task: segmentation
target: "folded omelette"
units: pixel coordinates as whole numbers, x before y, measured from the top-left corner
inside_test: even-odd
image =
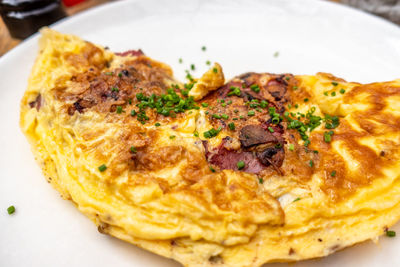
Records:
[[[99,232],[113,236],[160,255],[174,259],[186,266],[258,266],[270,262],[289,262],[325,256],[352,245],[370,239],[376,240],[400,219],[400,80],[369,84],[350,83],[325,72],[313,76],[263,73],[245,73],[226,82],[221,67],[217,62],[197,80],[188,73],[186,84],[175,80],[171,68],[144,55],[141,50],[115,53],[74,36],[62,34],[49,29],[43,29],[40,41],[40,50],[30,76],[28,87],[21,102],[20,125],[46,178],[59,192],[97,225]]]

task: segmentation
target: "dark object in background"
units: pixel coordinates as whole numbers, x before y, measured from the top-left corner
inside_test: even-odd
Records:
[[[82,2],[86,0],[63,0],[64,5],[67,7],[73,6]]]
[[[63,8],[60,0],[0,0],[0,14],[12,37],[20,39],[24,39],[36,32],[42,27],[53,23],[67,16]]]
[[[385,18],[391,20],[391,21],[400,25],[400,0],[342,0],[341,2],[348,5],[355,7],[374,14]]]

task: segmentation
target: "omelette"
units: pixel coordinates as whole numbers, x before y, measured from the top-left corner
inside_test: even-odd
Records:
[[[40,41],[40,50],[30,76],[27,89],[21,102],[20,125],[48,182],[96,224],[100,233],[110,235],[189,266],[257,266],[272,262],[290,262],[325,256],[365,240],[377,240],[383,234],[394,235],[388,229],[400,219],[400,80],[368,84],[349,82],[327,73],[303,75],[260,73],[246,73],[226,81],[221,66],[216,63],[198,79],[189,74],[185,83],[175,80],[170,66],[147,57],[140,49],[117,54],[74,36],[62,34],[49,29],[43,29]]]

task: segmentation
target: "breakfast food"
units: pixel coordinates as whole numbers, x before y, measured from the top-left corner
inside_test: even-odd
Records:
[[[134,50],[118,54],[75,37],[44,28],[40,42],[40,52],[33,68],[27,89],[21,103],[21,126],[47,179],[65,198],[74,202],[79,210],[95,222],[100,232],[111,235],[163,256],[175,259],[186,266],[259,266],[267,262],[285,262],[325,256],[343,248],[368,239],[376,239],[400,218],[400,80],[390,82],[367,84],[350,83],[326,73],[296,76],[289,74],[246,73],[226,82],[221,67],[216,63],[198,80],[188,75],[189,83],[183,84],[174,79],[171,68]]]

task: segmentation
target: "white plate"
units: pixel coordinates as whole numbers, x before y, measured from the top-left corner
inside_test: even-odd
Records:
[[[213,60],[222,63],[227,77],[249,71],[279,72],[289,72],[297,74],[313,74],[319,71],[329,72],[352,81],[369,82],[400,78],[400,29],[396,26],[377,18],[340,5],[314,0],[253,0],[185,1],[171,0],[165,1],[147,0],[114,2],[67,19],[53,27],[61,32],[77,34],[90,41],[110,47],[114,51],[142,48],[147,55],[171,65],[179,78],[183,78],[185,69],[192,63],[196,63],[199,72],[206,69],[205,60]],[[71,202],[62,200],[57,192],[46,182],[33,158],[26,140],[19,130],[19,102],[27,85],[27,79],[37,51],[38,36],[36,35],[0,58],[0,112],[1,116],[0,163],[0,266],[69,266],[119,266],[180,266],[174,262],[155,255],[113,238],[98,233],[94,224],[77,211]],[[295,266],[400,266],[400,238],[382,238],[379,247],[369,242],[345,250],[323,259],[303,262]],[[7,215],[6,208],[10,205],[16,205],[17,212],[11,216]],[[204,44],[207,48],[206,53],[200,50]],[[177,63],[180,57],[184,59],[184,64]],[[278,57],[273,56],[276,51],[280,51]],[[393,228],[400,233],[400,226]],[[288,266],[285,264],[275,264],[274,266]]]

